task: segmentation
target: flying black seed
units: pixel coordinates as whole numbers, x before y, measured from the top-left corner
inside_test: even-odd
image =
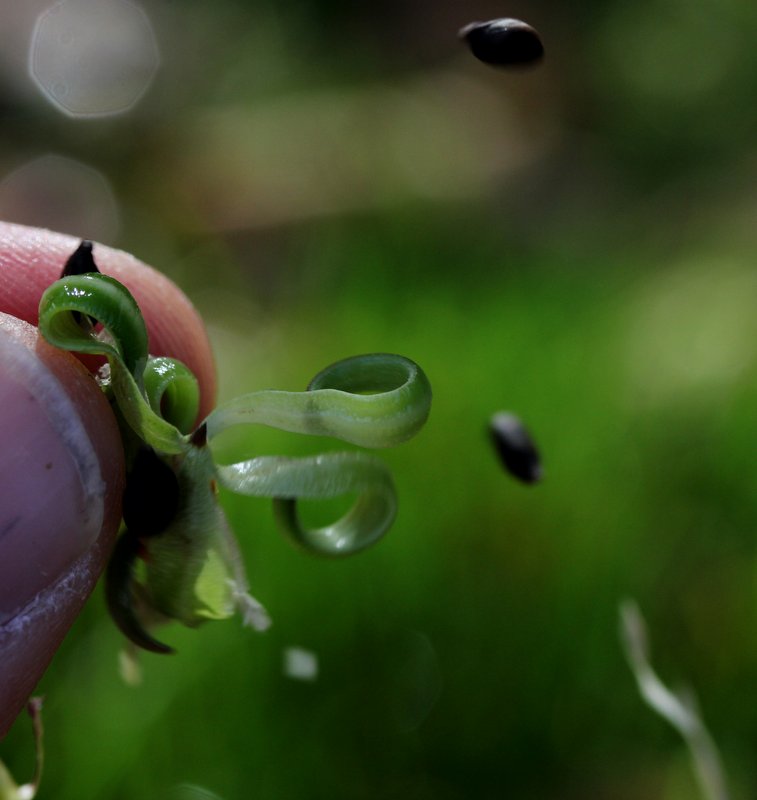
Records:
[[[61,274],[61,278],[90,273],[99,273],[99,270],[94,260],[92,252],[93,245],[91,241],[87,240],[82,240],[79,246],[69,258],[66,263]]]
[[[177,511],[179,499],[179,490],[178,481],[173,469],[150,448],[144,447],[135,456],[128,476],[123,499],[123,519],[128,529],[140,537],[154,536],[162,532],[170,525]]]
[[[500,67],[519,66],[531,64],[543,59],[544,49],[538,32],[525,22],[511,18],[503,18],[484,22],[475,22],[465,26],[458,33],[459,38],[466,41],[473,55],[484,63]]]
[[[543,472],[538,452],[528,432],[518,417],[510,413],[501,412],[494,415],[490,421],[489,430],[492,443],[503,465],[508,472],[521,481],[529,484],[539,482],[543,476]]]

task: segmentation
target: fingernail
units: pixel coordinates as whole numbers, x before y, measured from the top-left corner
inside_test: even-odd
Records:
[[[0,625],[17,615],[44,589],[52,584],[95,542],[102,527],[105,487],[97,456],[77,410],[59,381],[30,348],[0,330]]]

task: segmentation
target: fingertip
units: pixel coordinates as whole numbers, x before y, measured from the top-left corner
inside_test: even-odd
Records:
[[[0,738],[5,732],[38,681],[93,588],[111,550],[120,520],[124,475],[123,451],[116,421],[95,380],[74,357],[45,343],[35,328],[15,318],[0,313],[0,405],[0,545],[2,549],[0,573]]]
[[[78,491],[74,474],[82,465],[63,471],[64,457],[52,439],[41,432],[47,415],[34,417],[31,408],[38,396],[26,391],[11,399],[13,380],[0,382],[5,391],[0,422],[0,479],[0,547],[0,677],[0,740],[11,726],[91,592],[108,559],[120,520],[123,485],[123,452],[115,419],[99,387],[77,359],[46,344],[36,330],[40,295],[59,277],[66,260],[80,243],[76,238],[40,229],[0,222],[0,355],[3,341],[11,340],[16,351],[20,343],[60,386],[77,414],[102,472],[101,527],[92,541],[72,522],[83,508],[65,511],[67,498]],[[148,329],[150,354],[171,356],[185,363],[199,379],[201,396],[200,419],[212,410],[216,389],[215,366],[203,321],[186,296],[166,277],[126,253],[96,244],[94,253],[99,269],[121,281],[133,294],[141,309]],[[29,517],[14,512],[10,500],[24,501]],[[48,473],[55,462],[61,465],[56,484]],[[36,531],[35,536],[14,536],[13,531]],[[39,512],[36,527],[31,522],[32,512]],[[10,373],[6,365],[0,365],[5,379]],[[8,411],[15,408],[15,423]]]
[[[142,311],[148,331],[150,354],[174,357],[186,364],[199,379],[201,397],[199,418],[204,418],[214,405],[216,392],[216,376],[213,356],[205,327],[198,313],[187,297],[169,278],[125,252],[95,243],[94,257],[100,271],[121,281],[134,296]],[[59,277],[64,264],[80,243],[79,239],[64,234],[8,223],[0,223],[0,310],[37,326],[39,301],[44,290]]]
[[[178,359],[188,366],[198,379],[201,393],[199,419],[203,418],[213,409],[216,393],[216,375],[213,355],[205,326],[198,312],[184,293],[166,276],[127,253],[100,245],[95,245],[94,256],[100,270],[122,282],[135,298],[141,310],[148,329],[150,355],[168,356]]]

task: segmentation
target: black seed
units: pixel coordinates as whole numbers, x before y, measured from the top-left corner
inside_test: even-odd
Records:
[[[540,37],[536,30],[525,22],[510,17],[486,22],[474,22],[462,28],[458,34],[459,38],[465,40],[474,56],[483,62],[495,66],[505,67],[531,64],[543,59],[544,49]]]
[[[505,412],[501,412],[494,415],[490,422],[489,429],[490,437],[503,465],[508,472],[521,481],[529,484],[539,482],[543,476],[543,471],[538,452],[528,432],[516,415]]]
[[[66,263],[61,274],[61,278],[89,273],[99,273],[99,270],[94,260],[92,252],[93,245],[91,241],[87,240],[82,240],[79,246],[69,258]]]
[[[61,274],[61,278],[90,273],[99,273],[99,270],[94,261],[92,251],[93,245],[91,241],[87,240],[82,240],[79,246],[69,258],[66,263]],[[97,321],[88,315],[84,315],[79,312],[74,311],[72,314],[77,324],[83,328],[89,330],[95,325]]]
[[[135,457],[128,475],[123,500],[123,519],[128,529],[140,537],[154,536],[161,533],[170,525],[177,511],[179,499],[179,489],[177,477],[172,468],[150,448],[141,448]]]
[[[192,435],[190,441],[196,447],[201,448],[207,445],[207,426],[204,422],[200,427],[198,427]]]

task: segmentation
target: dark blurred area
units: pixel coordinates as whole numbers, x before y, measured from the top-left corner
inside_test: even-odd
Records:
[[[179,655],[143,658],[144,684],[127,688],[117,674],[118,637],[96,595],[44,678],[47,766],[40,798],[214,797],[307,798],[689,800],[698,796],[686,749],[676,733],[642,703],[618,639],[618,603],[633,596],[648,619],[655,663],[666,682],[692,685],[720,750],[734,799],[757,796],[757,724],[750,701],[757,682],[756,588],[757,226],[757,5],[749,2],[471,2],[396,0],[375,4],[330,1],[64,0],[0,0],[0,218],[62,230],[129,250],[177,280],[204,314],[216,349],[222,397],[268,387],[300,390],[323,365],[356,352],[398,351],[424,366],[435,392],[431,419],[418,439],[383,455],[396,475],[401,511],[385,542],[351,560],[324,563],[294,550],[278,535],[267,503],[228,496],[225,505],[244,549],[254,594],[269,608],[275,626],[262,636],[228,623],[165,632]],[[531,69],[495,70],[475,60],[456,35],[465,23],[505,16],[524,19],[541,33],[546,59]],[[504,474],[487,440],[486,423],[500,409],[517,413],[535,437],[547,476],[539,486],[523,487]],[[18,778],[31,766],[31,736],[20,720],[0,751]],[[269,431],[253,433],[261,453],[317,453],[324,445]],[[317,655],[317,676],[300,681],[283,666],[292,646]]]

